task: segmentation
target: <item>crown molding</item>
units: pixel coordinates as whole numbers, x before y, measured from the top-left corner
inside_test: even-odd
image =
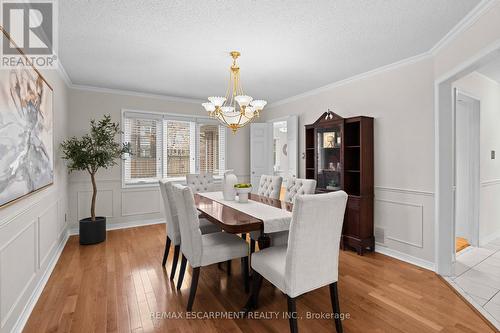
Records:
[[[477,71],[472,72],[475,73],[477,75],[490,82],[497,85],[500,85],[500,82],[499,82],[488,76],[484,74]],[[478,99],[480,98],[475,98]]]
[[[61,61],[59,59],[57,66],[57,71],[60,75],[64,82],[66,83],[67,87],[71,88],[73,85],[73,84],[64,67]]]
[[[346,85],[353,82],[371,77],[378,74],[396,69],[401,67],[419,62],[423,60],[431,58],[433,56],[428,52],[424,52],[424,53],[414,56],[386,65],[377,68],[339,81],[316,88],[297,95],[286,98],[270,104],[267,108],[268,109],[282,105],[298,100],[315,95],[332,89],[338,87]]]
[[[174,102],[178,102],[185,103],[200,104],[204,102],[202,100],[187,98],[172,96],[157,94],[126,90],[100,87],[84,85],[73,84],[69,87],[72,89],[86,91],[104,93],[111,94],[115,94],[128,96],[159,99]]]
[[[459,35],[468,29],[478,21],[480,17],[484,15],[488,11],[495,5],[499,3],[498,0],[482,0],[479,4],[452,28],[445,36],[434,45],[429,51],[432,55],[435,55],[446,46],[451,42],[456,39]]]

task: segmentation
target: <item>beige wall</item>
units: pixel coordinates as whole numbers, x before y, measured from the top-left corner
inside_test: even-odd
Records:
[[[69,135],[81,136],[88,131],[90,119],[99,118],[109,113],[115,122],[121,122],[121,109],[127,109],[203,116],[207,114],[198,102],[178,102],[164,98],[148,97],[106,92],[77,89],[71,89],[69,101],[70,107],[70,114]],[[97,214],[107,216],[110,226],[125,223],[151,221],[163,221],[162,206],[157,186],[123,189],[121,182],[121,160],[118,165],[108,170],[100,170],[97,175],[99,192],[98,193]],[[227,137],[227,169],[234,169],[239,178],[243,181],[249,180],[249,131],[246,127],[233,135],[228,130]],[[76,172],[70,175],[69,193],[70,203],[70,222],[76,229],[78,220],[89,215],[90,184],[88,180],[88,175],[82,172]]]
[[[385,230],[385,237],[376,239],[380,247],[384,246],[420,258],[427,264],[433,261],[433,227],[434,154],[433,81],[433,63],[431,58],[427,57],[415,63],[403,66],[339,86],[327,91],[268,109],[263,119],[270,119],[290,114],[299,115],[299,157],[304,151],[304,125],[314,122],[319,116],[329,108],[343,117],[348,117],[362,115],[374,117],[375,177],[376,194],[375,207],[375,227]],[[304,178],[304,159],[300,158],[299,175]]]
[[[60,143],[67,135],[68,106],[67,101],[67,88],[65,82],[61,80],[57,72],[52,70],[43,71],[43,75],[53,88],[54,92],[54,161],[55,165],[53,185],[37,193],[24,198],[0,210],[0,321],[1,325],[0,332],[20,331],[21,322],[27,318],[30,310],[24,311],[24,307],[28,305],[31,297],[41,291],[37,286],[48,274],[65,242],[67,235],[65,216],[67,212],[67,172],[57,148]]]
[[[480,100],[480,207],[479,240],[481,245],[487,242],[493,237],[500,235],[500,160],[498,157],[492,161],[490,154],[492,150],[500,153],[500,133],[498,130],[498,124],[500,124],[500,84],[479,73],[475,72],[454,83],[454,87],[458,88],[462,91],[470,94]]]

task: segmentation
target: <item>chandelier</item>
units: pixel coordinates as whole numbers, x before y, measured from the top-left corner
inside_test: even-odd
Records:
[[[210,117],[217,119],[224,125],[229,128],[235,133],[240,128],[245,126],[255,119],[259,117],[261,112],[267,103],[265,100],[255,100],[250,96],[244,94],[240,82],[240,69],[236,63],[237,58],[241,55],[239,51],[233,51],[229,53],[233,59],[233,63],[230,67],[230,72],[229,81],[225,97],[218,96],[208,97],[209,102],[202,103],[202,105],[208,113]]]

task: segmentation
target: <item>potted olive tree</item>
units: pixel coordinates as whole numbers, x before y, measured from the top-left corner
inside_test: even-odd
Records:
[[[106,115],[99,121],[92,120],[90,123],[90,133],[83,136],[81,138],[73,137],[63,141],[61,145],[64,159],[68,161],[67,165],[69,172],[77,170],[89,172],[92,185],[91,217],[80,220],[79,225],[80,244],[94,244],[102,242],[106,239],[106,218],[97,216],[95,211],[97,194],[97,186],[95,177],[97,172],[100,168],[108,168],[117,164],[116,160],[121,157],[126,153],[130,153],[130,149],[129,145],[120,143],[116,141],[116,137],[120,132],[119,125],[111,121],[110,115]]]

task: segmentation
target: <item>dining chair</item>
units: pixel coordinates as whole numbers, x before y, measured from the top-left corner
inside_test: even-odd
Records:
[[[162,266],[165,266],[167,260],[171,245],[174,245],[174,254],[170,276],[170,280],[173,280],[177,266],[180,249],[181,239],[181,235],[179,225],[177,208],[175,204],[172,189],[173,183],[170,181],[159,180],[159,185],[161,196],[163,200],[166,223],[166,229],[167,235],[164,253],[162,262]],[[221,228],[205,219],[200,219],[200,229],[203,234],[206,234],[216,232],[220,232]]]
[[[214,181],[213,174],[208,172],[209,173],[191,174],[186,174],[186,183],[191,189],[193,193],[210,192],[215,191],[215,186]]]
[[[317,184],[316,180],[312,179],[304,179],[288,176],[286,182],[285,201],[287,202],[294,203],[294,199],[297,194],[301,195],[306,194],[314,194],[316,189],[316,184]]]
[[[281,176],[261,175],[257,192],[258,195],[266,197],[273,199],[279,199],[281,190],[282,182],[283,178]],[[260,231],[251,231],[250,234],[250,250],[252,254],[255,250],[255,246],[256,242],[260,236]]]
[[[257,190],[257,195],[268,197],[268,198],[279,199],[281,189],[282,181],[283,180],[281,176],[261,175],[259,186]]]
[[[245,292],[248,292],[249,287],[248,274],[248,246],[246,242],[236,235],[225,232],[219,232],[207,234],[202,234],[199,227],[199,219],[191,188],[178,185],[174,185],[173,189],[175,202],[178,208],[179,216],[179,223],[182,241],[181,246],[182,259],[180,272],[177,285],[177,290],[181,287],[187,262],[192,266],[192,277],[187,307],[188,312],[192,310],[201,268],[212,264],[223,262],[238,258],[243,258],[244,266],[244,272],[243,276]]]
[[[253,273],[252,292],[244,311],[256,310],[258,303],[258,297],[263,278],[270,282],[284,293],[287,298],[290,329],[292,333],[298,332],[296,309],[296,299],[301,295],[324,286],[329,285],[331,301],[334,313],[335,324],[337,332],[342,332],[337,284],[338,278],[339,248],[344,215],[348,196],[344,191],[313,195],[296,195],[290,227],[288,245],[273,246],[252,254],[251,263]]]

